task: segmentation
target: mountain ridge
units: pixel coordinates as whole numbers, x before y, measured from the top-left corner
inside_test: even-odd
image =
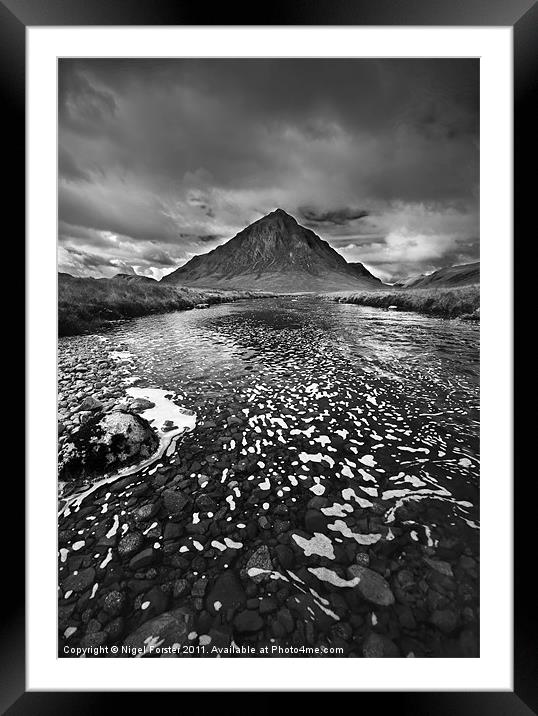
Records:
[[[403,288],[424,288],[447,287],[455,287],[476,284],[480,284],[480,262],[473,262],[473,263],[451,266],[440,269],[429,274],[411,277],[394,284],[394,287]]]

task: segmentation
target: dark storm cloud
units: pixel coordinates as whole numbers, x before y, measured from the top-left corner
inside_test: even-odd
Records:
[[[326,223],[342,225],[350,221],[368,216],[367,210],[358,210],[347,207],[339,209],[335,209],[324,211],[320,211],[312,207],[299,207],[299,212],[304,219],[311,224],[321,224]]]
[[[58,166],[59,176],[65,181],[86,181],[90,179],[90,174],[83,171],[79,168],[71,154],[64,148],[60,146],[58,154]]]
[[[191,235],[188,237],[196,241],[197,240],[203,243],[216,243],[225,237],[214,234],[210,234],[206,235]]]
[[[141,245],[153,241],[175,265],[226,240],[249,223],[279,205],[294,214],[345,254],[361,235],[380,236],[379,256],[371,256],[372,266],[384,266],[406,243],[434,241],[435,252],[448,257],[455,240],[478,232],[478,61],[466,60],[60,60],[59,76],[60,155],[59,216],[66,225],[87,229],[87,235],[59,237],[91,255],[116,235],[124,238],[121,249],[132,254],[111,258],[133,264],[143,259]],[[160,276],[164,263],[156,261],[153,267]]]

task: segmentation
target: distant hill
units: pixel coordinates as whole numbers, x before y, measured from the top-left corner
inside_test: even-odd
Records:
[[[129,282],[133,283],[134,282],[142,283],[147,282],[157,283],[157,280],[151,277],[140,275],[134,274],[118,273],[113,276],[111,280],[120,280]]]
[[[154,283],[158,283],[157,280],[150,277],[140,275],[120,273],[116,274],[111,278],[102,277],[98,278],[88,277],[77,277],[65,272],[58,272],[58,280],[63,282],[66,281],[102,281],[118,280],[130,283],[145,283],[149,282]]]
[[[326,242],[310,230],[298,224],[294,218],[281,209],[277,209],[247,227],[226,243],[205,254],[194,257],[184,265],[161,279],[162,283],[222,289],[263,290],[285,293],[290,292],[329,291],[345,289],[366,290],[384,288],[384,284],[359,263],[350,264]]]
[[[410,278],[406,280],[395,283],[393,287],[408,288],[424,288],[447,287],[455,287],[476,284],[480,284],[480,261],[475,263],[453,266],[440,269],[430,274]]]

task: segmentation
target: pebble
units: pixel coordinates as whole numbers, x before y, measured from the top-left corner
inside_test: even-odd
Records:
[[[267,580],[267,575],[264,573],[260,573],[248,574],[252,570],[261,570],[264,572],[271,572],[273,568],[271,557],[267,545],[262,545],[250,555],[246,565],[246,569],[247,573],[252,580],[257,583]]]
[[[137,532],[130,532],[120,540],[117,548],[118,554],[122,557],[127,557],[137,552],[143,544],[144,540],[141,534]]]
[[[125,594],[117,590],[114,590],[106,594],[103,603],[103,607],[106,612],[112,616],[116,616],[120,614],[125,604],[126,599]]]
[[[152,564],[156,557],[156,551],[152,548],[146,548],[134,556],[130,561],[129,565],[130,569],[135,571]]]

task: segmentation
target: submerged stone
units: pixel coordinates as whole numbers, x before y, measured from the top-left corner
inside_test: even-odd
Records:
[[[193,614],[189,609],[182,607],[172,611],[163,613],[151,620],[146,622],[124,640],[124,645],[134,649],[141,649],[151,655],[151,647],[157,644],[162,648],[176,645],[180,647],[187,642],[193,621]]]
[[[355,588],[366,599],[371,602],[381,606],[388,606],[394,603],[395,599],[388,583],[382,576],[370,569],[360,565],[355,564],[348,567],[347,571],[350,578],[358,578],[359,580]]]
[[[263,629],[264,623],[260,616],[255,611],[249,610],[245,610],[236,616],[234,620],[234,628],[240,633],[255,633]]]
[[[210,614],[215,616],[220,612],[225,613],[231,609],[235,610],[244,606],[246,602],[246,595],[241,583],[233,571],[227,570],[220,575],[210,590],[206,600],[206,607]]]
[[[63,582],[62,586],[65,592],[71,591],[80,592],[84,590],[94,583],[95,575],[95,569],[91,567],[86,569],[78,571],[76,574],[69,575]]]

